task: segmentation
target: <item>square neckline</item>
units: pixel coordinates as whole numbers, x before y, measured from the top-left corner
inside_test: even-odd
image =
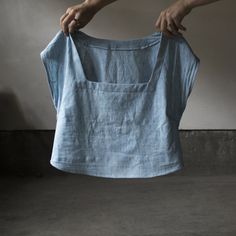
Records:
[[[159,79],[164,60],[163,54],[165,50],[164,33],[156,31],[148,35],[142,37],[124,40],[116,40],[104,38],[100,38],[92,36],[78,29],[73,33],[69,33],[69,40],[71,44],[72,56],[74,56],[73,60],[76,65],[75,70],[77,67],[80,73],[79,81],[77,77],[76,80],[82,87],[81,82],[89,88],[100,90],[104,90],[118,92],[123,92],[142,91],[146,89],[155,89],[150,85],[154,85],[155,80]],[[76,41],[86,47],[95,47],[106,50],[141,50],[148,47],[152,47],[157,44],[159,44],[158,50],[155,61],[153,70],[147,82],[137,83],[127,83],[129,84],[103,82],[99,82],[88,80],[81,62],[81,58],[77,48]]]

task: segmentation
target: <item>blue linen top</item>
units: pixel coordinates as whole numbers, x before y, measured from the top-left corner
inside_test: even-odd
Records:
[[[187,104],[187,100],[192,90],[200,62],[185,38],[181,36],[168,37],[163,32],[155,32],[144,37],[127,40],[113,40],[93,37],[78,29],[66,37],[61,29],[39,55],[44,66],[52,100],[56,111],[56,126],[50,164],[61,171],[100,177],[115,178],[144,178],[165,175],[184,168],[183,156],[178,129],[180,120]]]

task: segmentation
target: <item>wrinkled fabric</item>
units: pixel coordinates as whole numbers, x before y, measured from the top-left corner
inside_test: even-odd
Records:
[[[56,126],[50,164],[56,168],[66,172],[112,178],[144,178],[165,175],[184,168],[183,155],[180,140],[178,127],[194,83],[200,60],[195,54],[186,40],[183,36],[175,36],[171,38],[160,32],[155,32],[145,37],[127,40],[113,40],[93,37],[78,29],[67,38],[61,29],[40,54],[46,73],[52,101],[56,110]]]

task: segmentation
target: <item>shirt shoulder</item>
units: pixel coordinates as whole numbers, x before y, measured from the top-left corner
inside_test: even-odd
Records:
[[[187,59],[193,60],[197,62],[200,62],[200,58],[198,57],[187,39],[183,36],[179,36],[167,37],[166,35],[168,42],[168,46],[171,52],[171,53],[175,54],[179,54],[182,58]]]
[[[44,58],[52,60],[59,60],[62,55],[63,55],[65,48],[66,38],[62,30],[61,30],[56,33],[56,34],[47,45],[40,53],[41,58]]]

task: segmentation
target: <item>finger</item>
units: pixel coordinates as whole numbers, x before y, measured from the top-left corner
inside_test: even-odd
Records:
[[[160,29],[160,27],[161,17],[159,15],[159,17],[155,24],[155,27]]]
[[[60,21],[60,25],[63,32],[65,33],[64,30],[63,25],[63,21],[65,18],[69,13],[65,13],[61,16]]]
[[[186,27],[183,26],[178,20],[174,18],[173,20],[178,28],[182,30],[186,31]]]
[[[71,11],[65,18],[62,23],[62,27],[65,34],[68,36],[68,26],[70,23],[74,18],[74,12],[71,13]]]
[[[74,17],[73,21],[70,23],[68,29],[69,27],[69,32],[72,33],[73,33],[76,28],[80,28],[82,26],[82,22],[81,22],[80,18],[82,18],[81,16],[81,12],[77,12]]]
[[[186,31],[188,29],[181,24],[179,24],[179,28],[182,30]]]
[[[161,31],[162,31],[168,36],[172,37],[173,36],[172,32],[167,29],[167,23],[165,19],[162,19],[161,24]]]
[[[178,29],[172,20],[173,19],[168,18],[170,19],[167,19],[167,26],[170,30],[171,31],[176,35],[178,35]]]
[[[66,10],[66,13],[70,13],[73,9],[74,8],[70,7]]]
[[[177,25],[176,25],[174,20],[172,20],[172,24],[175,29],[175,34],[177,35],[181,35],[182,37],[182,33],[178,31],[180,30],[179,29]]]
[[[155,25],[160,31],[161,29],[161,24],[163,23],[161,23],[164,18],[164,13],[162,10]]]
[[[78,21],[72,20],[70,24],[68,25],[69,33],[73,33],[76,29],[81,27],[82,23]]]
[[[77,23],[75,20],[73,20],[69,23],[68,27],[68,31],[69,33],[73,33],[74,31],[74,29]]]
[[[60,22],[61,24],[64,19],[69,13],[64,13],[60,18]]]
[[[166,28],[163,32],[164,32],[167,36],[172,37],[174,36],[172,32]]]

